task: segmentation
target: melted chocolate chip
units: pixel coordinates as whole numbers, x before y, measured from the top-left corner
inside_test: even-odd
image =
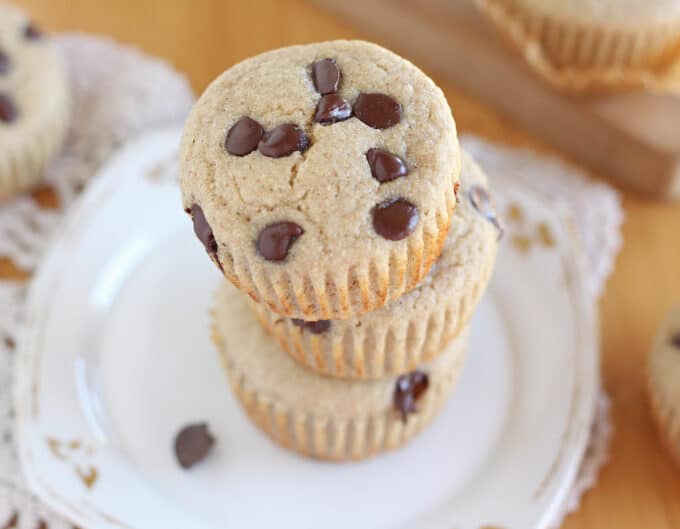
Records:
[[[350,118],[352,114],[352,107],[348,101],[338,94],[330,94],[322,97],[318,103],[314,119],[317,122],[324,124],[328,124],[346,120]]]
[[[0,75],[3,75],[8,73],[9,72],[11,67],[11,63],[8,55],[0,50]]]
[[[215,439],[208,430],[207,424],[203,423],[188,425],[182,428],[175,437],[174,446],[176,456],[179,463],[182,467],[186,469],[191,467],[205,458],[214,444]]]
[[[491,197],[488,192],[484,187],[475,185],[470,188],[469,193],[469,198],[472,205],[476,210],[495,226],[498,231],[498,240],[503,236],[503,227],[496,213],[495,206]]]
[[[368,151],[366,155],[371,170],[372,176],[381,183],[388,182],[397,178],[408,175],[408,168],[403,159],[383,149],[373,148]]]
[[[353,109],[355,116],[368,126],[377,129],[387,129],[399,123],[402,117],[402,106],[390,96],[379,93],[361,93],[355,101]]]
[[[425,392],[428,388],[429,384],[429,378],[427,374],[417,370],[401,376],[397,380],[393,400],[394,407],[401,415],[403,422],[407,422],[408,414],[412,413],[416,413],[416,402]]]
[[[18,111],[11,97],[8,95],[0,92],[0,122],[11,123],[15,121],[18,117]]]
[[[291,247],[294,243],[304,232],[303,228],[296,223],[284,221],[268,225],[260,232],[257,241],[257,247],[259,252],[266,260],[275,262],[282,261],[286,258]]]
[[[217,243],[212,230],[206,219],[206,218],[202,209],[198,204],[194,204],[191,208],[190,213],[192,217],[195,234],[203,244],[208,254],[216,257],[217,253]]]
[[[263,137],[265,132],[263,127],[256,121],[246,116],[239,119],[228,131],[225,142],[225,148],[228,153],[237,156],[244,156],[254,151]]]
[[[380,204],[373,209],[373,226],[375,231],[387,240],[398,241],[404,239],[414,230],[418,223],[419,219],[419,214],[416,206],[404,199],[400,198],[399,199],[389,200]]]
[[[313,334],[322,334],[330,329],[331,323],[329,320],[309,321],[298,319],[291,319],[292,323],[297,326],[304,330],[307,330]]]
[[[316,90],[323,95],[334,93],[338,90],[341,78],[341,73],[334,59],[327,58],[316,62],[312,65],[312,77]]]
[[[671,337],[671,343],[675,348],[680,350],[680,332],[678,332]]]
[[[32,23],[28,23],[24,28],[24,37],[28,40],[38,40],[43,37],[43,33],[36,25]]]
[[[287,156],[296,151],[303,152],[309,147],[309,140],[304,130],[292,123],[287,123],[277,127],[268,133],[259,143],[258,149],[264,156],[276,158]]]

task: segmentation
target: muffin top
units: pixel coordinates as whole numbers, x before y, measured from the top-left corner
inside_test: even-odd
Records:
[[[613,25],[640,29],[644,23],[666,23],[668,19],[680,16],[680,1],[676,0],[538,0],[510,0],[517,5],[527,7],[544,15],[569,19],[577,23],[587,25],[594,24]]]
[[[419,227],[430,225],[458,180],[460,162],[455,124],[443,93],[425,74],[409,62],[376,45],[359,41],[335,41],[280,49],[245,60],[226,71],[209,86],[195,106],[186,123],[180,158],[180,179],[185,210],[192,214],[197,234],[220,265],[243,255],[249,266],[286,267],[293,276],[316,270],[344,270],[363,260],[384,256],[397,245],[405,245]]]
[[[0,144],[9,150],[19,147],[25,139],[44,129],[55,116],[63,117],[67,88],[67,79],[61,58],[50,42],[22,11],[4,3],[0,3]]]

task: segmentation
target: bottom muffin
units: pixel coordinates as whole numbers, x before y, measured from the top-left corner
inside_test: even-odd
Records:
[[[467,351],[468,329],[464,329],[436,360],[404,375],[387,377],[372,381],[354,381],[323,377],[302,366],[280,350],[277,342],[267,335],[248,306],[244,295],[225,282],[218,290],[216,306],[213,312],[213,336],[232,387],[247,414],[256,425],[278,444],[308,457],[337,461],[362,459],[402,446],[426,427],[441,409],[456,383]]]

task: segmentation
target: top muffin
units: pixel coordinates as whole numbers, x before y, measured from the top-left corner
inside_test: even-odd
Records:
[[[380,307],[414,287],[427,273],[441,251],[455,203],[460,164],[455,122],[441,90],[416,66],[377,45],[358,41],[336,41],[274,50],[239,63],[217,78],[199,99],[186,123],[180,158],[180,179],[185,210],[192,215],[195,231],[212,258],[235,285],[280,314],[309,320],[350,317]]]

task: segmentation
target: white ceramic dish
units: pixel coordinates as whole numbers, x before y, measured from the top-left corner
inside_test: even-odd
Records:
[[[570,488],[588,441],[598,383],[598,336],[592,304],[582,289],[577,252],[569,224],[557,207],[516,186],[494,181],[497,203],[510,219],[491,286],[474,319],[471,351],[461,382],[446,409],[430,429],[403,450],[364,463],[332,464],[305,460],[273,445],[248,422],[230,393],[208,334],[208,310],[219,275],[195,237],[180,204],[174,166],[180,132],[179,128],[153,133],[122,150],[98,176],[66,219],[29,291],[17,378],[18,443],[26,475],[36,495],[83,528],[179,528],[185,529],[248,528],[378,528],[537,529],[546,527]],[[194,420],[208,420],[219,442],[206,462],[188,472],[177,466],[170,446],[178,428]]]

